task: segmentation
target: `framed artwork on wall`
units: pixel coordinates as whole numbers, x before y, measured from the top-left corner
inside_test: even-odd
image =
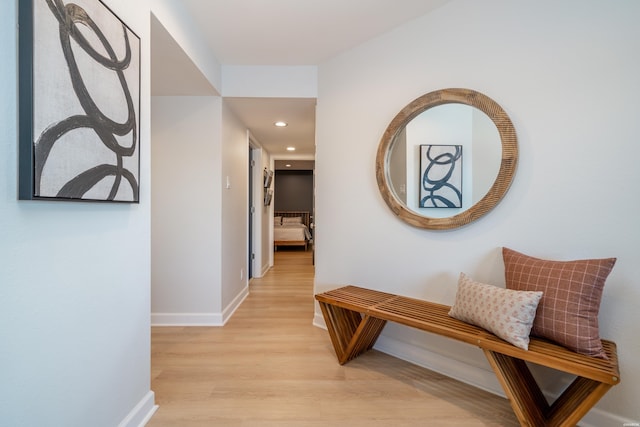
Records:
[[[420,181],[419,208],[462,208],[462,145],[428,145],[420,145]]]
[[[263,176],[264,188],[270,188],[273,178],[274,172],[266,168],[264,168],[263,172]]]
[[[265,189],[264,196],[264,206],[270,206],[271,204],[272,199],[273,195],[273,190]]]
[[[33,200],[139,202],[140,160],[140,38],[100,0],[19,0],[19,200]]]

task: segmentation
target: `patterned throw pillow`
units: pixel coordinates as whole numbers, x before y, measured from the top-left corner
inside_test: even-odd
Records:
[[[463,321],[483,328],[517,347],[528,350],[530,332],[538,304],[542,296],[542,292],[516,291],[476,282],[461,272],[455,302],[449,313],[450,316]]]
[[[516,290],[541,291],[545,294],[541,299],[531,335],[547,338],[579,353],[602,358],[606,358],[599,335],[598,315],[602,293],[605,281],[616,262],[616,258],[579,260],[571,261],[551,261],[531,257],[507,248],[503,248],[503,256],[505,267],[506,288]]]

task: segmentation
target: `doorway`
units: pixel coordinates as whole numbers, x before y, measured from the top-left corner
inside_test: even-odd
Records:
[[[314,224],[315,200],[315,160],[281,160],[274,161],[275,170],[274,185],[274,212],[285,217],[301,217],[303,225],[307,226],[306,244],[301,246],[294,242],[290,245],[278,246],[278,252],[308,252],[308,262],[314,265],[314,238],[315,228]],[[282,257],[274,257],[274,266],[283,262]],[[289,240],[299,240],[299,238],[293,238]]]
[[[253,148],[249,146],[249,153],[248,157],[249,161],[248,195],[249,197],[248,204],[249,208],[248,223],[248,280],[253,279],[253,273],[255,257],[253,249],[254,233],[253,234],[255,210],[254,199],[254,184],[255,162],[253,159]]]
[[[267,223],[268,211],[263,203],[263,150],[248,131],[248,165],[247,169],[248,177],[248,199],[247,203],[248,209],[248,222],[247,227],[248,231],[247,270],[248,274],[247,279],[258,278],[262,277],[268,268],[268,263],[265,259],[269,252],[265,251],[266,241],[265,232],[268,232]]]

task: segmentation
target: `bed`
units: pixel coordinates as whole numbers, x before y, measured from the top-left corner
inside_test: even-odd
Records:
[[[276,251],[279,246],[304,246],[305,251],[312,237],[310,231],[310,215],[308,211],[274,211],[274,248]]]

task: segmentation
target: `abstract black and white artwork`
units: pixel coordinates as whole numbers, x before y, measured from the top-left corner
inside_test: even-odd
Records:
[[[420,145],[420,195],[419,208],[462,208],[462,145],[429,145]]]
[[[140,126],[140,39],[108,8],[98,0],[19,0],[20,126],[20,154],[19,199],[34,199],[139,202],[140,154],[139,138]]]

